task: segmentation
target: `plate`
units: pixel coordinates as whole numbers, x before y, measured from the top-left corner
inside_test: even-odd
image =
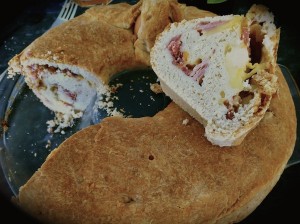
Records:
[[[14,79],[7,79],[7,74],[3,73],[0,77],[0,120],[1,124],[0,131],[0,162],[4,173],[5,179],[10,188],[12,195],[17,195],[19,187],[23,185],[41,165],[45,160],[48,154],[64,140],[77,131],[89,125],[100,122],[107,115],[105,111],[97,110],[98,111],[89,110],[82,119],[77,120],[73,127],[65,130],[65,134],[59,133],[51,134],[47,132],[47,126],[46,122],[54,117],[54,114],[45,107],[42,104],[28,88],[24,82],[23,76],[18,76]],[[149,88],[151,83],[157,83],[157,78],[150,68],[146,70],[125,71],[116,75],[110,84],[122,83],[123,85],[118,92],[119,100],[114,101],[115,107],[124,111],[125,115],[133,117],[152,116],[159,111],[166,107],[171,100],[163,94],[155,94]],[[296,107],[297,117],[300,118],[300,97],[299,90],[293,76],[289,70],[285,65],[279,64],[288,84]],[[300,162],[299,138],[297,138],[295,149],[286,167],[294,165]],[[49,21],[44,21],[40,32],[44,32],[50,24]],[[17,46],[13,49],[17,52],[21,50],[22,46]],[[30,42],[28,39],[27,43],[22,42],[23,47]],[[14,46],[12,39],[9,46]],[[299,130],[297,130],[297,136],[299,136]],[[53,21],[55,16],[52,15]],[[34,35],[38,36],[39,32]],[[10,58],[6,57],[7,61]]]

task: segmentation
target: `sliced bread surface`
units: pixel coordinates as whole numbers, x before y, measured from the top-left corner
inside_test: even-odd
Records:
[[[171,24],[159,35],[150,53],[151,65],[158,76],[163,90],[169,96],[181,107],[205,126],[206,137],[214,144],[221,146],[230,146],[240,144],[244,138],[260,121],[268,108],[273,95],[277,90],[277,77],[275,71],[280,30],[276,28],[273,22],[273,14],[262,5],[253,5],[246,16],[240,15],[229,15],[203,18]]]

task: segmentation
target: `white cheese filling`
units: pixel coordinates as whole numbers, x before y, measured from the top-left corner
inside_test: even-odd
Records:
[[[52,67],[50,68],[46,66],[35,65],[27,68],[30,69],[30,75],[26,76],[25,80],[32,90],[41,101],[46,106],[52,111],[59,112],[65,114],[71,114],[83,112],[89,104],[91,99],[96,95],[96,91],[95,84],[91,81],[84,78],[80,75],[75,74],[66,69],[62,70]]]

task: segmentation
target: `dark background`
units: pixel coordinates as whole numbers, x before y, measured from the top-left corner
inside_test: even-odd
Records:
[[[232,13],[232,9],[237,10],[233,13],[245,13],[253,3],[262,4],[268,6],[275,16],[275,22],[278,27],[281,27],[281,37],[278,52],[278,63],[285,65],[289,68],[294,78],[299,86],[300,80],[299,74],[300,70],[300,58],[299,54],[300,48],[299,44],[300,36],[299,25],[297,25],[299,12],[293,2],[287,1],[283,1],[259,0],[255,1],[247,0],[229,0],[224,3],[213,5],[207,5],[205,0],[179,1],[185,2],[189,5],[195,5],[200,8],[209,10],[221,14],[219,15]],[[300,164],[289,167],[285,170],[276,186],[254,212],[247,217],[242,223],[260,223],[268,221],[268,223],[298,223],[300,208],[299,204],[300,200]],[[36,24],[43,20],[49,23],[49,27],[59,13],[61,3],[64,1],[56,0],[51,1],[47,0],[42,1],[37,0],[17,1],[6,1],[6,8],[2,7],[2,11],[7,10],[6,14],[0,14],[0,47],[8,43],[13,33],[25,25]],[[37,223],[33,218],[24,213],[12,204],[10,200],[11,192],[7,184],[3,175],[2,170],[0,170],[0,223]],[[7,61],[17,52],[11,51],[0,52],[1,59],[0,68],[0,74],[6,67]]]

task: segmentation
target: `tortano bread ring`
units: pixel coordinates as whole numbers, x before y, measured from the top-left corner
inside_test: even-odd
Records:
[[[88,127],[73,135],[51,152],[43,164],[20,190],[15,200],[18,205],[27,212],[45,223],[232,223],[240,221],[250,214],[262,201],[278,181],[293,151],[296,138],[296,117],[294,103],[287,84],[278,66],[274,67],[278,78],[278,90],[272,98],[270,105],[260,123],[248,134],[240,145],[232,147],[221,147],[211,144],[204,135],[204,127],[187,113],[174,103],[153,117],[133,118],[107,117],[99,124]],[[121,4],[92,7],[84,14],[51,31],[38,40],[13,59],[11,66],[18,72],[25,72],[24,67],[32,62],[45,64],[36,67],[52,71],[51,67],[57,64],[70,71],[85,71],[90,80],[98,80],[106,82],[112,74],[123,69],[150,65],[149,54],[156,37],[170,21],[180,21],[185,18],[196,18],[209,12],[202,11],[179,4],[175,1],[143,1],[134,5]],[[124,46],[117,42],[104,49],[102,53],[98,48],[94,51],[106,58],[96,64],[96,59],[90,54],[84,59],[78,56],[68,44],[50,41],[61,36],[61,30],[66,30],[65,41],[84,41],[85,45],[82,50],[98,46],[106,46],[102,41],[125,41]],[[64,52],[60,62],[55,63],[53,58],[56,54],[55,46]],[[133,26],[140,17],[140,26],[135,36]],[[121,34],[120,39],[106,37],[107,34]],[[86,38],[85,28],[96,27]],[[119,59],[118,63],[109,57],[114,54]],[[41,45],[40,40],[49,41],[49,45]],[[52,52],[50,56],[43,58],[47,50]],[[97,23],[102,23],[97,30]],[[111,67],[115,62],[117,66]],[[66,54],[73,51],[72,55]]]

